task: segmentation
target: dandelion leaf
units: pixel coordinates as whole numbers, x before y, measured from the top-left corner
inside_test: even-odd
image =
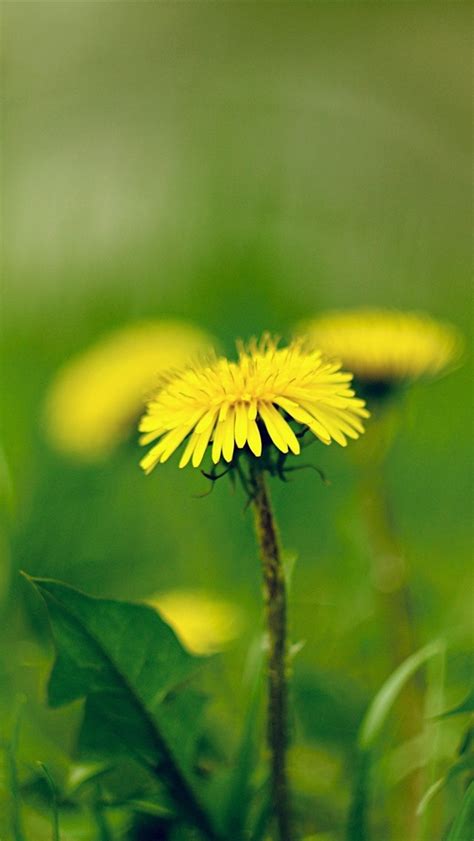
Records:
[[[182,646],[173,631],[152,607],[120,601],[93,598],[59,582],[42,579],[29,579],[46,603],[58,655],[49,680],[48,695],[50,706],[57,707],[81,698],[87,699],[80,745],[99,755],[123,753],[140,761],[160,777],[183,815],[210,838],[219,838],[207,799],[206,783],[195,771],[198,729],[203,699],[185,685],[198,669],[202,660],[189,654]]]

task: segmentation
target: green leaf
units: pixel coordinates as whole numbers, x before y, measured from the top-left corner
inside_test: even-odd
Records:
[[[59,818],[56,787],[50,773],[47,768],[42,762],[38,762],[37,764],[47,783],[51,797],[52,830],[52,841],[60,841],[59,822]]]
[[[417,810],[417,814],[422,814],[425,810],[435,795],[449,782],[458,775],[468,771],[474,771],[474,756],[469,755],[455,763],[444,776],[435,781],[428,789],[419,803]]]
[[[367,752],[362,752],[358,758],[358,765],[356,769],[354,780],[355,780],[349,810],[347,825],[347,841],[368,841],[369,837],[369,823],[368,814],[369,792],[370,760],[370,754]]]
[[[258,654],[253,664],[254,671],[251,682],[249,703],[235,765],[230,781],[226,807],[225,824],[228,833],[235,841],[248,836],[247,825],[253,792],[252,777],[258,761],[258,741],[257,734],[260,722],[261,692],[263,676],[262,672],[263,656],[263,645],[259,639]]]
[[[470,713],[474,712],[474,686],[468,694],[464,701],[457,706],[452,709],[445,712],[441,714],[438,718],[446,718],[465,713]]]
[[[75,795],[82,787],[95,782],[108,773],[113,767],[110,762],[96,762],[94,763],[87,763],[75,764],[70,768],[66,785],[66,791],[69,797]]]
[[[260,841],[267,837],[266,833],[272,817],[272,808],[270,786],[265,784],[261,792],[260,802],[257,802],[257,806],[254,817],[253,824],[249,832],[250,841]]]
[[[378,737],[403,687],[413,674],[433,656],[444,653],[445,646],[443,641],[435,641],[416,652],[400,664],[382,686],[370,705],[359,730],[358,740],[359,754],[348,818],[347,833],[347,841],[368,841],[370,835],[368,814],[370,793],[370,775],[372,752]]]
[[[18,778],[17,763],[16,757],[18,745],[22,708],[25,700],[22,695],[18,700],[14,714],[12,732],[10,740],[6,747],[6,756],[7,776],[10,794],[11,808],[11,829],[13,841],[25,841],[25,836],[23,826],[23,821],[20,798],[20,790]]]
[[[196,743],[196,694],[187,690],[176,692],[196,671],[202,660],[187,653],[171,629],[153,608],[145,605],[90,597],[62,583],[50,580],[28,578],[46,602],[58,654],[47,686],[50,706],[57,707],[83,697],[87,698],[82,740],[86,744],[92,730],[100,735],[100,753],[118,752],[131,755],[159,775],[182,815],[211,839],[219,838],[210,806],[206,802],[205,782],[196,775],[193,762]]]
[[[361,750],[369,750],[375,742],[397,698],[404,686],[414,673],[428,660],[432,657],[443,652],[444,644],[440,641],[434,641],[409,657],[394,671],[383,685],[371,703],[362,723],[359,733],[358,743]]]
[[[472,832],[474,824],[474,780],[470,785],[465,794],[460,811],[455,819],[448,836],[447,841],[472,841]]]
[[[323,744],[336,745],[346,749],[355,742],[362,714],[366,705],[366,699],[360,696],[353,684],[347,679],[342,679],[332,672],[307,671],[301,668],[295,678],[295,700],[297,715],[306,739],[319,745]]]
[[[158,818],[164,819],[173,818],[173,813],[168,808],[160,803],[143,799],[132,799],[127,801],[125,805],[130,809],[136,812]]]

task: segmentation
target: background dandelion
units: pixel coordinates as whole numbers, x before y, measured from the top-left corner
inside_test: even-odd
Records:
[[[205,354],[212,342],[203,331],[188,323],[175,320],[162,320],[129,325],[102,338],[94,345],[66,362],[56,376],[50,387],[46,400],[45,419],[46,429],[52,445],[67,455],[88,461],[101,460],[112,452],[120,443],[129,438],[147,396],[156,386],[163,374]]]
[[[377,397],[377,388],[383,393],[420,379],[433,378],[449,369],[458,361],[461,354],[462,342],[459,331],[452,325],[436,321],[426,313],[418,313],[366,308],[366,309],[324,313],[319,317],[302,325],[301,330],[315,346],[322,349],[330,358],[341,359],[367,391],[371,388]]]
[[[172,590],[167,592],[155,594],[149,601],[161,614],[176,632],[187,649],[196,654],[207,655],[221,651],[237,638],[242,631],[245,623],[242,612],[238,606],[207,591]]]
[[[410,582],[413,573],[396,528],[396,519],[385,477],[386,463],[391,446],[404,421],[404,399],[406,390],[420,379],[428,380],[447,372],[459,360],[462,344],[460,333],[454,326],[437,322],[425,313],[409,313],[368,308],[360,310],[326,313],[302,326],[310,345],[319,342],[330,357],[339,358],[352,367],[361,390],[374,408],[374,422],[367,441],[356,456],[358,471],[358,495],[362,519],[365,523],[372,561],[371,581],[381,625],[385,627],[385,644],[390,665],[397,668],[416,654],[419,647],[417,606],[414,602]],[[423,782],[419,765],[415,765],[407,780],[407,786],[394,810],[398,815],[395,831],[397,835],[411,837],[418,833],[418,806],[420,802]],[[424,683],[419,674],[415,674],[404,690],[400,703],[401,731],[407,743],[422,732]],[[365,805],[359,804],[359,821],[365,821]],[[356,793],[361,781],[356,780],[354,788]]]

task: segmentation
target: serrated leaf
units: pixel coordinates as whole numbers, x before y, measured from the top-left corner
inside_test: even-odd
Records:
[[[57,657],[49,682],[48,693],[50,706],[60,706],[82,697],[87,698],[85,724],[93,718],[96,734],[98,722],[101,727],[101,749],[104,753],[122,748],[158,773],[182,814],[209,838],[219,838],[210,807],[206,803],[205,786],[195,772],[191,758],[192,749],[196,740],[196,698],[194,693],[171,696],[173,692],[196,672],[200,660],[185,651],[172,630],[152,607],[142,604],[93,598],[59,582],[42,579],[29,579],[46,602],[57,650]],[[179,705],[179,712],[172,711]]]
[[[34,584],[46,601],[54,628],[61,632],[61,647],[50,679],[48,691],[50,706],[60,706],[90,693],[110,690],[111,682],[114,687],[117,673],[123,684],[130,680],[136,693],[152,706],[161,700],[170,689],[176,686],[195,672],[198,661],[181,646],[175,634],[154,609],[146,605],[90,597],[66,585],[51,580],[33,579]],[[100,669],[96,660],[99,655]]]

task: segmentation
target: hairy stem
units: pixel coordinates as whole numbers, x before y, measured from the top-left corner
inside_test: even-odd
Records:
[[[268,638],[268,696],[267,729],[271,768],[271,784],[273,808],[279,841],[291,841],[291,836],[289,792],[287,776],[286,757],[288,738],[287,642],[287,622],[286,587],[276,527],[270,499],[264,475],[261,470],[254,470],[251,479],[253,487],[253,505],[255,517],[255,527],[262,563],[266,626]]]

